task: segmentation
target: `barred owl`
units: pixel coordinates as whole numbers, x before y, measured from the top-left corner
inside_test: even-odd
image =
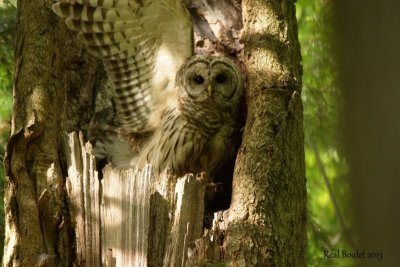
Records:
[[[78,37],[84,44],[90,53],[103,61],[115,106],[115,117],[113,122],[101,127],[101,121],[96,121],[97,128],[92,126],[92,132],[96,133],[96,129],[108,129],[97,133],[113,132],[118,134],[96,138],[94,152],[96,156],[109,158],[114,165],[121,167],[140,167],[145,163],[151,163],[158,174],[168,168],[176,175],[182,175],[187,172],[213,172],[233,153],[234,147],[232,139],[237,131],[237,119],[239,106],[243,91],[243,84],[240,71],[232,61],[224,57],[193,56],[193,42],[191,18],[187,9],[179,0],[60,0],[53,5],[54,12],[65,20],[68,27],[79,32]],[[111,127],[116,125],[121,128],[117,131]]]
[[[148,162],[152,163],[157,173],[169,167],[173,173],[180,176],[187,172],[199,172],[204,171],[211,174],[220,167],[222,163],[232,156],[235,148],[233,140],[237,130],[239,107],[243,93],[243,84],[240,72],[234,63],[227,58],[218,57],[194,56],[185,62],[181,67],[176,76],[176,85],[178,93],[178,106],[167,109],[162,118],[162,125],[155,133],[142,155],[141,163]]]

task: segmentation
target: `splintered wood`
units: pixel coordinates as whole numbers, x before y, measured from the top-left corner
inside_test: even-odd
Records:
[[[149,227],[149,217],[150,207],[149,203],[150,189],[150,181],[151,175],[150,168],[146,167],[142,172],[131,170],[114,171],[110,166],[107,166],[104,172],[105,175],[102,181],[103,190],[101,208],[102,254],[107,255],[106,266],[147,266],[147,254]]]
[[[95,167],[95,161],[94,157],[87,153],[82,134],[78,134],[74,132],[64,137],[64,149],[66,152],[67,158],[68,176],[66,180],[66,186],[69,199],[69,205],[73,223],[75,224],[76,246],[77,266],[100,266],[101,261],[100,228],[100,186],[98,178],[98,174]]]
[[[130,170],[115,170],[110,166],[106,166],[103,171],[103,178],[99,180],[95,159],[90,153],[90,145],[84,143],[83,136],[76,133],[70,133],[64,140],[69,156],[67,160],[68,168],[67,186],[72,219],[75,226],[77,261],[78,266],[113,266],[124,267],[133,266],[137,267],[152,266],[189,266],[192,260],[188,260],[192,252],[196,250],[196,240],[202,237],[204,209],[205,182],[190,174],[180,178],[171,177],[167,174],[156,177],[152,175],[151,166],[146,166],[142,171]]]

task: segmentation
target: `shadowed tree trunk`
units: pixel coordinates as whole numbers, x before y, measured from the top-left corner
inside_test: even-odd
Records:
[[[9,266],[117,266],[202,266],[212,263],[223,262],[238,266],[305,266],[306,229],[306,205],[302,118],[300,56],[294,6],[294,2],[268,1],[243,1],[243,32],[244,52],[240,57],[247,71],[247,89],[246,94],[247,118],[233,176],[232,199],[229,209],[213,214],[204,204],[207,185],[202,176],[189,175],[179,178],[164,175],[153,177],[150,165],[140,171],[117,171],[108,166],[98,171],[84,133],[94,109],[94,93],[101,70],[100,64],[80,48],[75,38],[51,12],[51,1],[18,1],[18,24],[15,59],[14,105],[11,136],[8,146],[5,160],[7,183],[5,202],[6,208],[6,240],[3,264]]]
[[[397,210],[400,202],[400,175],[399,165],[400,153],[400,126],[399,121],[400,107],[399,103],[400,95],[400,81],[399,77],[400,61],[400,38],[398,32],[400,25],[400,18],[397,12],[400,8],[400,2],[393,0],[372,1],[367,4],[361,1],[335,1],[337,22],[336,26],[338,41],[338,56],[344,100],[343,131],[346,148],[346,154],[349,164],[349,172],[348,176],[352,194],[355,227],[354,231],[358,234],[357,251],[364,251],[366,259],[357,260],[357,266],[398,266],[398,242],[400,235],[400,214]]]

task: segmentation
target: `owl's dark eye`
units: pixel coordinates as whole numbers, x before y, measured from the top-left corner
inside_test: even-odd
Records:
[[[200,85],[204,83],[204,79],[201,75],[196,75],[194,78],[194,82],[195,80],[196,84]]]
[[[227,76],[225,74],[221,73],[219,74],[215,77],[215,81],[220,84],[222,84],[227,80]]]

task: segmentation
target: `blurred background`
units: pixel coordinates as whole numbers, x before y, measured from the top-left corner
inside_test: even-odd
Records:
[[[340,1],[336,7],[333,0],[298,0],[296,4],[298,23],[299,38],[301,45],[303,72],[303,90],[305,145],[307,185],[308,197],[308,249],[307,254],[308,266],[353,266],[356,262],[351,259],[332,260],[324,257],[324,250],[333,251],[338,249],[352,251],[362,248],[355,245],[358,241],[355,232],[354,221],[366,219],[362,214],[356,212],[353,219],[351,197],[358,187],[354,184],[357,179],[357,173],[348,180],[350,170],[348,162],[360,155],[355,153],[347,153],[351,158],[343,156],[353,139],[344,136],[349,133],[340,129],[351,129],[352,120],[344,119],[344,114],[355,113],[349,109],[351,98],[338,84],[358,86],[349,82],[353,70],[351,56],[355,53],[343,46],[336,47],[337,41],[353,36],[351,30],[357,26],[364,35],[375,33],[371,27],[366,29],[357,24],[350,26],[351,21],[345,19],[352,18],[354,14],[366,14],[364,20],[368,20],[368,12],[364,13],[360,6],[354,6],[354,9],[347,9],[345,1]],[[12,102],[13,45],[16,17],[15,0],[0,0],[0,154],[2,160],[8,136]],[[2,163],[0,166],[0,243],[4,238],[4,222],[3,199],[4,173]],[[355,51],[370,40],[366,39],[361,41],[354,47]],[[376,10],[378,15],[381,10],[370,4],[364,4],[370,10]],[[334,33],[335,26],[340,30],[345,29],[339,37]],[[382,21],[385,17],[379,17],[377,22],[372,21],[372,26]],[[356,197],[356,208],[364,206],[362,202],[358,202]],[[339,68],[344,77],[339,84]],[[374,262],[368,261],[371,266],[384,266]],[[384,14],[390,14],[390,11],[383,10]],[[352,132],[357,137],[357,129]],[[358,9],[359,13],[350,13]],[[359,74],[368,76],[368,72]],[[400,26],[397,33],[391,33],[396,35],[400,32]],[[400,212],[392,210],[393,214]],[[396,49],[400,50],[400,43]],[[363,60],[358,63],[363,65]],[[345,16],[342,21],[341,15]],[[367,227],[365,231],[371,229]]]
[[[343,259],[335,260],[324,258],[324,251],[336,251],[337,249],[351,251],[355,250],[354,232],[352,228],[352,223],[349,186],[346,175],[348,171],[348,165],[345,159],[342,143],[341,129],[342,125],[340,118],[343,110],[343,100],[339,84],[337,64],[334,54],[336,50],[334,39],[334,22],[333,18],[334,12],[334,0],[298,0],[296,4],[299,40],[301,47],[303,71],[303,86],[302,97],[304,108],[305,152],[308,202],[308,241],[307,260],[308,266],[354,266],[353,259]]]

